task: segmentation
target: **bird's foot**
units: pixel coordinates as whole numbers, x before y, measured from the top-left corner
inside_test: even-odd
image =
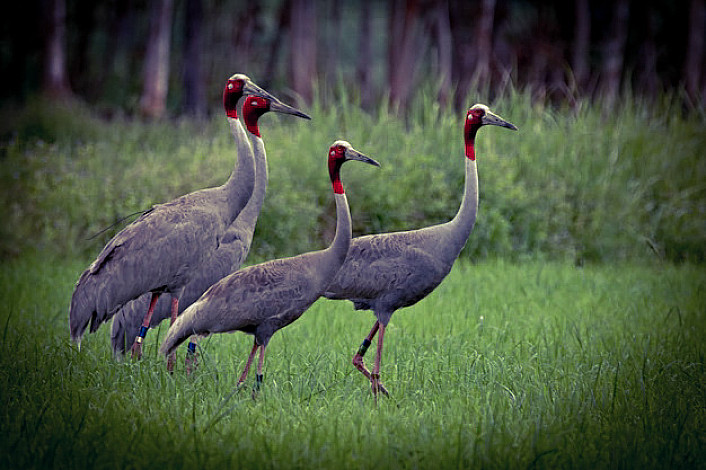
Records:
[[[196,350],[196,343],[190,342],[187,349],[186,357],[185,361],[186,369],[187,376],[191,376],[193,372],[194,373],[198,366],[198,356]]]
[[[142,355],[142,344],[143,338],[139,336],[137,336],[133,345],[131,349],[132,357],[133,360],[137,360],[141,359]]]
[[[176,353],[172,353],[168,356],[167,363],[167,371],[171,374],[173,373],[175,364],[176,362]]]
[[[382,393],[384,396],[389,397],[389,393],[385,387],[380,380],[380,375],[376,373],[372,373],[370,378],[371,382],[371,387],[373,395],[377,399],[378,393]]]

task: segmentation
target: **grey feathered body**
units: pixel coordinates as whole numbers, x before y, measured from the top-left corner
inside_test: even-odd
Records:
[[[457,215],[449,222],[416,230],[362,236],[353,239],[346,260],[324,294],[326,298],[337,300],[347,299],[353,302],[356,309],[373,310],[377,319],[386,326],[395,310],[415,304],[433,291],[448,274],[466,242],[474,226],[478,203],[476,162],[466,159],[466,185],[463,199]]]
[[[185,288],[179,302],[179,314],[196,300],[213,284],[227,275],[240,268],[248,253],[251,238],[234,224],[229,228],[210,261],[206,262]],[[111,341],[114,353],[123,354],[138,334],[145,314],[148,310],[151,294],[147,293],[121,307],[112,319]],[[161,296],[156,305],[150,323],[150,327],[155,327],[163,320],[170,317],[171,311],[171,304],[169,296]]]
[[[303,254],[293,257],[273,260],[257,265],[244,268],[229,275],[212,286],[177,319],[170,329],[159,350],[164,354],[170,354],[189,336],[239,331],[254,335],[258,344],[266,346],[274,332],[290,324],[301,316],[322,294],[344,261],[350,242],[351,228],[347,202],[343,194],[337,194],[337,228],[333,243],[327,249]]]
[[[239,158],[237,166],[226,183],[222,186],[200,190],[180,197],[167,203],[155,206],[129,225],[108,242],[95,261],[82,273],[73,292],[69,313],[69,327],[72,340],[79,341],[89,323],[91,333],[113,316],[122,305],[148,292],[164,292],[179,296],[186,285],[190,282],[200,266],[211,259],[235,217],[248,202],[254,186],[254,161],[250,158]]]
[[[239,269],[248,255],[257,221],[265,197],[268,175],[266,158],[263,141],[257,136],[251,135],[255,158],[255,170],[256,178],[252,196],[246,205],[226,232],[213,256],[193,273],[193,279],[187,284],[179,301],[179,310],[180,314],[200,297],[212,285],[229,274]],[[144,315],[149,306],[151,294],[147,293],[121,307],[113,318],[111,333],[111,341],[114,353],[123,354],[138,334],[141,327]],[[170,317],[171,311],[170,299],[166,296],[158,298],[150,323],[150,327],[155,327],[163,320]],[[239,141],[238,150],[240,156],[246,151],[251,151],[249,147],[244,147]]]

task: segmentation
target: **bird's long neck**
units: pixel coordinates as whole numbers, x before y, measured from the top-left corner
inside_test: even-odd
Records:
[[[336,206],[337,218],[336,230],[334,238],[330,246],[325,250],[332,259],[327,263],[327,267],[333,271],[329,274],[331,280],[335,274],[346,259],[352,236],[352,222],[349,207],[345,193],[341,192],[334,192]]]
[[[236,219],[236,223],[246,231],[242,235],[246,244],[249,246],[252,240],[257,220],[263,204],[266,192],[268,180],[268,168],[264,143],[260,137],[248,132],[249,139],[252,145],[252,151],[254,155],[255,167],[255,181],[252,194],[248,202]]]
[[[227,210],[225,216],[227,225],[231,224],[237,215],[241,212],[248,202],[253,191],[255,179],[255,159],[244,129],[237,117],[227,117],[231,130],[231,132],[236,142],[238,154],[238,158],[234,168],[228,180],[223,186],[227,203]]]
[[[474,141],[475,133],[471,136],[466,136],[466,143],[465,174],[465,183],[464,192],[461,204],[457,213],[453,219],[449,222],[451,240],[448,241],[458,251],[457,256],[465,244],[473,229],[476,219],[477,214],[479,197],[478,186],[478,176],[475,158]]]

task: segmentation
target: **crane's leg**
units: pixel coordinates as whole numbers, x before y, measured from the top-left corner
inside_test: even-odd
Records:
[[[265,345],[261,345],[257,347],[261,350],[260,351],[257,369],[256,380],[252,392],[252,398],[256,399],[259,392],[262,386],[263,382],[263,369],[265,353]]]
[[[254,357],[258,349],[257,341],[254,341],[253,347],[249,355],[244,369],[236,385],[236,389],[239,389],[247,379],[248,372],[251,365]]]
[[[377,393],[380,392],[386,396],[390,396],[387,391],[380,381],[380,369],[385,329],[384,325],[380,323],[379,327],[378,344],[374,367],[371,374],[372,392],[377,400]]]
[[[187,376],[190,376],[196,369],[198,365],[198,357],[196,347],[197,349],[197,342],[199,338],[196,336],[192,336],[187,347],[186,357],[185,361]]]
[[[366,338],[363,341],[357,352],[353,358],[353,365],[362,373],[366,376],[366,378],[372,382],[372,377],[370,372],[365,365],[363,358],[376,334],[381,326],[380,321],[376,321]],[[382,384],[378,382],[378,389],[387,396],[388,392]]]
[[[176,320],[178,312],[178,306],[179,300],[178,296],[172,295],[171,304],[171,313],[170,326],[173,325]],[[171,374],[173,371],[176,360],[176,350],[169,355],[167,363],[167,369]]]
[[[140,359],[142,356],[142,344],[150,325],[152,315],[158,299],[160,295],[159,293],[152,293],[150,302],[148,310],[143,319],[141,329],[137,337],[135,338],[134,343],[131,349],[133,359]]]

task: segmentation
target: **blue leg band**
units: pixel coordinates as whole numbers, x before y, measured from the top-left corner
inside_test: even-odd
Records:
[[[194,354],[196,353],[196,343],[192,342],[189,342],[187,349],[187,352],[193,355]]]
[[[139,336],[142,338],[144,338],[145,337],[148,330],[148,327],[144,326],[142,326],[140,330]]]
[[[364,339],[357,353],[358,355],[363,356],[364,356],[368,349],[371,344],[371,341],[366,338],[367,339]]]

